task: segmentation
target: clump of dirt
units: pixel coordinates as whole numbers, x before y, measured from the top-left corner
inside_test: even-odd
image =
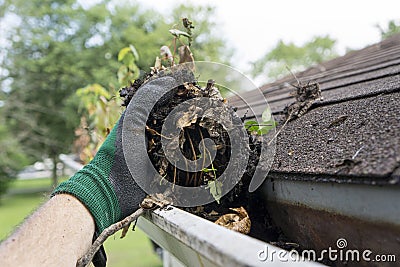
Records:
[[[284,113],[287,121],[289,121],[300,117],[306,113],[313,104],[317,101],[322,101],[323,99],[321,92],[320,86],[318,82],[308,82],[306,85],[297,80],[298,81],[298,85],[292,85],[297,89],[291,95],[295,96],[296,101],[292,103],[284,109]]]
[[[223,173],[230,158],[230,142],[228,134],[224,128],[215,121],[211,119],[192,116],[196,111],[193,109],[187,113],[187,118],[180,121],[185,125],[180,133],[178,147],[186,158],[190,160],[197,160],[199,156],[203,152],[199,146],[204,138],[208,138],[212,139],[218,148],[215,159],[212,163],[213,167],[207,166],[203,166],[202,171],[192,173],[183,171],[175,167],[168,161],[163,149],[161,141],[161,134],[163,125],[165,120],[172,110],[185,101],[201,97],[207,97],[216,101],[225,102],[217,89],[210,80],[205,88],[200,87],[196,82],[188,83],[178,86],[169,97],[168,101],[164,100],[161,105],[155,105],[151,112],[146,124],[146,135],[148,142],[148,154],[154,166],[158,171],[160,175],[170,182],[182,186],[193,186],[206,185],[208,181],[214,180]],[[124,105],[127,106],[137,90],[142,84],[150,78],[149,75],[144,79],[134,83],[127,87],[121,89],[120,94],[124,98]],[[230,114],[235,112],[226,104],[226,112]]]

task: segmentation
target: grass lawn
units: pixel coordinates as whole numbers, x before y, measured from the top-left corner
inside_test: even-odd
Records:
[[[136,228],[135,232],[129,231],[127,235],[124,239],[119,239],[120,232],[108,239],[105,243],[105,249],[107,253],[108,261],[108,266],[115,267],[162,267],[162,262],[153,252],[150,241],[143,232]],[[24,219],[42,203],[47,199],[46,193],[27,193],[23,194],[13,194],[4,196],[0,203],[0,241],[8,236],[16,226],[20,224]],[[10,189],[21,189],[44,188],[51,185],[50,179],[39,179],[37,180],[28,180],[16,181],[12,184]]]
[[[33,194],[21,194],[3,197],[0,203],[0,240],[4,239],[7,236],[11,233],[15,226],[19,224],[46,199],[44,193],[35,193]]]
[[[52,180],[48,178],[43,178],[38,179],[20,180],[16,179],[10,182],[10,191],[28,190],[35,189],[40,189],[49,188],[49,192],[51,190],[52,186]],[[57,180],[60,182],[65,181],[68,177],[62,177]]]

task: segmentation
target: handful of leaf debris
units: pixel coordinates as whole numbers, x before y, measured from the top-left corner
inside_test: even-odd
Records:
[[[148,183],[151,188],[160,188],[160,193],[166,184],[171,184],[183,187],[194,187],[205,186],[209,191],[215,202],[206,206],[213,210],[231,208],[235,205],[243,206],[243,200],[246,201],[246,195],[252,172],[257,164],[259,152],[259,146],[257,138],[244,130],[244,134],[235,135],[242,139],[246,139],[246,143],[229,139],[229,132],[239,126],[244,129],[242,119],[237,116],[234,108],[228,105],[227,100],[222,97],[213,80],[209,79],[203,86],[197,81],[189,68],[175,68],[160,71],[156,74],[153,72],[142,79],[136,81],[128,86],[121,89],[120,94],[124,99],[124,105],[128,106],[140,86],[158,77],[169,76],[183,82],[178,86],[172,89],[160,99],[152,109],[146,123],[146,132],[147,152],[153,166],[162,178],[158,179],[150,177]],[[229,164],[234,171],[236,165],[249,163],[244,176],[239,173],[241,180],[236,184],[228,184],[230,179],[223,174]],[[240,146],[238,151],[251,156],[248,160],[235,162],[231,154],[233,145]],[[179,191],[172,186],[172,190],[165,192],[174,204],[174,199],[181,198]],[[223,186],[229,186],[233,189],[223,197]],[[212,140],[213,146],[207,146],[205,142]],[[191,207],[186,210],[192,212]]]

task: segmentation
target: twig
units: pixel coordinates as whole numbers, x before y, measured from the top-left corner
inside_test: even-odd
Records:
[[[79,267],[84,267],[88,265],[92,260],[95,254],[108,237],[112,235],[121,229],[127,226],[132,222],[136,220],[144,213],[144,209],[143,208],[139,208],[138,210],[133,213],[122,220],[114,224],[113,224],[104,230],[102,232],[95,241],[89,249],[86,254],[81,257],[77,262],[76,266]]]
[[[193,143],[190,137],[190,135],[191,134],[187,133],[187,138],[188,136],[189,143],[191,147],[192,153],[195,161],[196,159],[197,161],[197,158],[196,151],[195,151]],[[190,178],[188,182],[189,182],[189,186],[192,182],[192,180],[197,181],[197,174],[195,171],[194,173]],[[197,165],[196,166],[197,168]],[[188,172],[187,173],[188,175]]]
[[[352,157],[352,160],[354,160],[360,152],[364,147],[365,146],[363,146],[359,148]]]
[[[288,118],[287,118],[282,126],[276,133],[273,137],[267,144],[269,146],[273,141],[280,133],[285,127],[290,119],[291,119],[291,113]]]
[[[173,139],[172,137],[168,137],[163,135],[156,131],[157,130],[152,129],[146,125],[146,130],[150,132],[151,134],[160,136],[161,137],[169,140]]]
[[[201,130],[201,128],[199,132],[200,134],[201,140],[203,148],[203,152],[202,154],[203,158],[202,167],[202,171],[205,167],[206,155],[206,149],[204,141],[204,138]],[[200,184],[202,181],[203,172],[200,172]]]
[[[289,66],[286,65],[286,67],[288,70],[293,76],[296,80],[299,86],[300,86],[300,82],[296,76],[292,71]]]
[[[173,190],[174,188],[175,183],[176,185],[176,180],[177,170],[176,165],[174,165],[174,169],[173,184]]]

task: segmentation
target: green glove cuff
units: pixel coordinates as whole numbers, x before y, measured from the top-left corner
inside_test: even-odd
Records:
[[[97,153],[94,159],[87,165],[66,181],[62,183],[53,191],[52,196],[63,193],[71,194],[77,198],[88,208],[94,219],[98,230],[101,232],[107,227],[121,219],[121,211],[118,199],[108,178],[115,159],[115,143],[117,128],[117,126],[115,126]]]

